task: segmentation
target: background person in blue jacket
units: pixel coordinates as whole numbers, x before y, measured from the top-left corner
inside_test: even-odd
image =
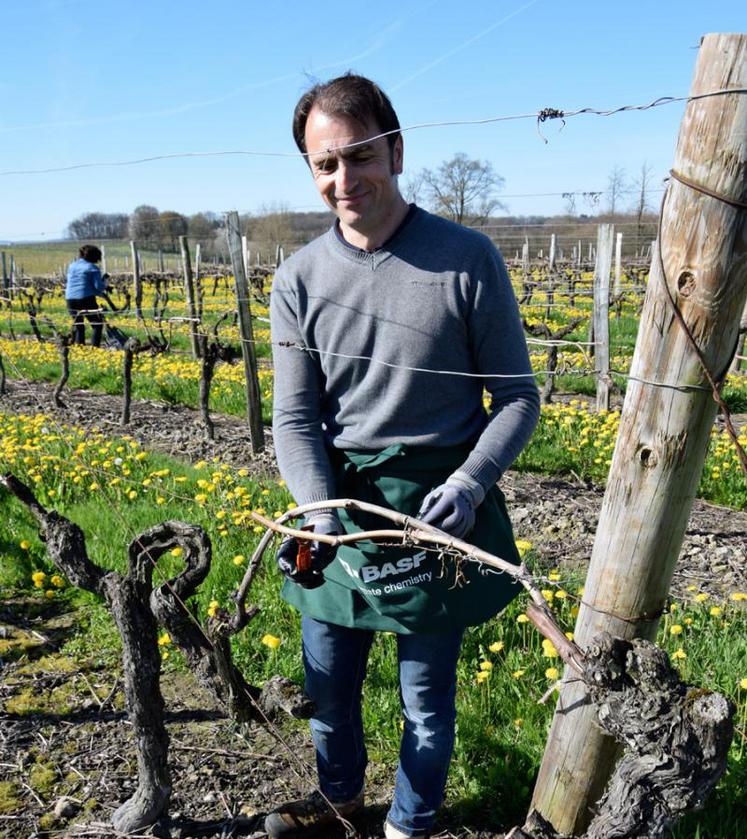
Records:
[[[65,296],[68,311],[73,318],[74,343],[85,345],[85,331],[84,318],[87,318],[92,327],[92,345],[98,348],[101,344],[104,320],[96,299],[97,294],[103,293],[106,288],[106,275],[102,275],[97,263],[101,260],[102,254],[100,249],[93,245],[82,245],[79,250],[79,258],[70,264],[68,269]]]

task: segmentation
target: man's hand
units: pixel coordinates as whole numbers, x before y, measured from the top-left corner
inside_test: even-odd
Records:
[[[482,486],[470,476],[465,473],[457,471],[448,478],[445,483],[432,490],[424,499],[417,517],[424,522],[432,525],[459,539],[465,538],[475,526],[475,511],[484,498],[485,492]]]
[[[322,570],[333,561],[338,547],[316,541],[300,542],[294,537],[287,537],[282,542],[276,554],[276,561],[279,569],[288,579],[307,589],[313,589],[322,585],[325,581]],[[338,517],[333,513],[322,513],[308,519],[305,528],[321,534],[336,535],[344,532]]]

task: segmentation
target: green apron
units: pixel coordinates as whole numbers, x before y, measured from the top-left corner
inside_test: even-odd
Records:
[[[439,548],[424,550],[421,546],[396,547],[365,542],[339,547],[335,560],[324,570],[325,584],[309,591],[286,579],[282,591],[283,598],[303,614],[330,623],[349,627],[405,633],[443,633],[484,622],[502,610],[522,590],[512,577],[475,561],[463,560],[458,570],[452,558],[439,556]],[[440,448],[394,445],[380,452],[334,451],[330,454],[336,473],[338,495],[387,507],[415,517],[426,494],[441,483],[464,462],[470,450],[466,447]],[[517,566],[520,562],[502,492],[495,485],[477,510],[475,528],[467,537],[467,541]],[[368,513],[337,510],[346,532],[398,528],[392,522]]]

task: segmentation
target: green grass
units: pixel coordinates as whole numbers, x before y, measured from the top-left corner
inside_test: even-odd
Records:
[[[45,243],[17,243],[0,247],[5,253],[8,266],[11,254],[19,270],[23,270],[25,276],[59,274],[62,268],[78,257],[78,249],[83,242],[71,240]],[[112,241],[102,242],[91,240],[89,244],[103,245],[106,251],[107,269],[110,273],[125,272],[125,258],[131,261],[131,249],[128,241]],[[158,253],[141,250],[140,255],[146,270],[155,270],[158,266]],[[181,270],[181,258],[175,254],[164,254],[165,268],[169,270]]]

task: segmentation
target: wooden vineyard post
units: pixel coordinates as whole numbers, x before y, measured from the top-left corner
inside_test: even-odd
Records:
[[[196,299],[198,321],[202,323],[204,311],[204,295],[202,281],[200,273],[201,255],[201,246],[199,242],[195,245],[195,257],[194,280]]]
[[[250,260],[251,254],[248,245],[248,240],[246,235],[241,235],[241,244],[242,260],[244,268],[245,274],[248,278],[249,274],[250,264]]]
[[[731,363],[729,373],[734,374],[739,373],[744,355],[747,336],[747,302],[741,316],[738,342],[736,351]]]
[[[6,255],[6,251],[0,251],[0,260],[2,268],[2,284],[3,296],[7,298],[6,303],[10,309],[9,290],[9,280],[7,270]]]
[[[747,294],[747,101],[744,94],[721,94],[689,101],[681,124],[670,185],[662,206],[658,246],[653,249],[652,265],[625,402],[575,633],[575,641],[584,649],[602,630],[625,639],[655,637],[703,466],[716,407],[703,367],[675,310],[680,312],[709,370],[716,379],[728,368]],[[565,677],[534,794],[533,806],[561,835],[581,834],[608,780],[617,746],[596,728],[596,710],[587,704],[585,687]],[[747,86],[747,34],[709,34],[701,42],[690,96]]]
[[[130,241],[132,259],[133,279],[136,315],[139,320],[143,320],[142,305],[142,286],[140,272],[140,262],[136,241]]]
[[[614,234],[614,226],[609,224],[601,224],[598,229],[597,252],[594,277],[593,325],[596,386],[596,411],[610,410],[610,383],[609,312],[609,286]]]
[[[200,357],[200,349],[198,337],[197,309],[195,299],[195,293],[191,262],[187,238],[185,235],[180,235],[179,240],[184,278],[185,295],[187,307],[187,313],[190,323],[190,342],[193,357],[196,359]]]
[[[622,281],[622,243],[623,233],[617,232],[615,239],[615,261],[614,278],[613,293],[616,297],[621,293]]]
[[[238,211],[229,211],[225,215],[227,238],[234,275],[242,354],[244,360],[247,410],[252,448],[254,455],[264,449],[264,434],[261,410],[261,395],[259,387],[257,365],[253,334],[247,277],[244,269]]]
[[[106,246],[102,244],[101,249],[101,270],[102,274],[107,274],[107,263],[106,250]]]

